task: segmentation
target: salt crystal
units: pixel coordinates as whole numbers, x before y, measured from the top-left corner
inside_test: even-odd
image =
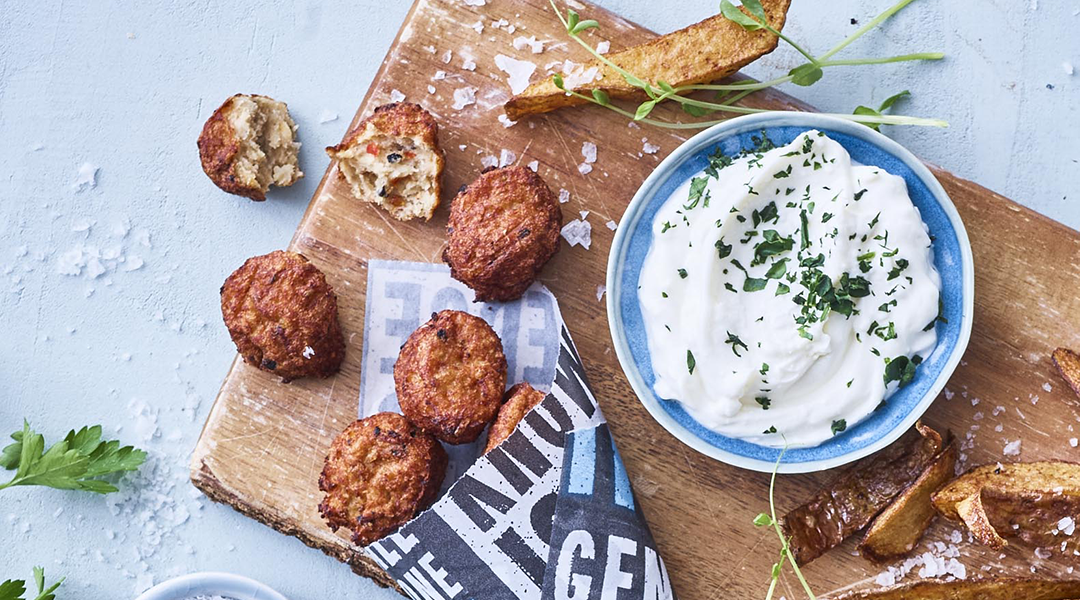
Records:
[[[606,225],[611,231],[615,231],[617,228],[617,224],[614,220],[611,220],[607,221]]]
[[[88,162],[84,162],[79,168],[77,178],[73,186],[76,191],[82,191],[86,189],[91,189],[96,187],[96,175],[99,170],[98,166]]]
[[[477,7],[486,6],[486,0],[463,0],[463,2],[466,6]]]
[[[477,88],[470,86],[455,89],[454,94],[454,101],[452,108],[456,110],[460,110],[467,106],[475,104],[475,95]]]
[[[483,32],[484,26],[482,22],[478,21],[471,26],[477,34],[479,34]]]
[[[597,301],[601,301],[606,291],[606,285],[598,285],[596,293]]]
[[[467,145],[465,144],[461,144],[458,146],[459,150],[460,151],[464,151],[467,149]]]
[[[570,192],[565,189],[560,189],[558,197],[560,203],[562,204],[567,203],[570,199]]]
[[[427,45],[422,47],[424,50],[431,54],[433,54],[437,51],[433,45]]]
[[[505,167],[513,164],[516,160],[516,154],[512,151],[505,149],[501,149],[498,164],[499,167]]]
[[[562,237],[568,242],[570,246],[580,245],[587,250],[591,247],[591,224],[587,221],[575,219],[566,224],[561,231]]]
[[[955,394],[950,390],[948,388],[944,388],[943,391],[946,400],[952,400]]]
[[[318,116],[318,120],[320,124],[323,124],[335,121],[339,118],[339,114],[335,112],[328,109],[323,109]]]
[[[999,433],[1003,431],[1003,425],[999,423],[995,426],[994,430]]]
[[[528,37],[520,36],[515,38],[512,42],[513,47],[517,50],[524,50],[527,48],[534,54],[538,54],[542,53],[544,49],[543,42],[536,39],[535,35]]]
[[[501,54],[497,54],[494,59],[497,67],[508,75],[508,82],[511,88],[512,94],[517,94],[528,88],[529,80],[537,66],[532,62],[514,59]]]
[[[441,59],[444,64],[449,64],[452,59],[453,54],[451,50],[448,49],[442,56]]]
[[[1052,555],[1048,549],[1042,548],[1036,548],[1034,551],[1035,556],[1040,559],[1045,560],[1049,559]]]
[[[135,255],[131,255],[127,257],[124,263],[125,264],[124,271],[135,271],[140,269],[144,266],[144,262],[139,256]]]
[[[534,172],[538,172],[539,163],[538,160],[533,160],[533,161],[528,162],[527,167]]]
[[[1022,441],[1020,440],[1016,440],[1007,443],[1002,451],[1005,456],[1017,456],[1020,454],[1020,450]]]
[[[648,143],[647,138],[643,137],[641,140],[643,144],[642,149],[643,154],[655,154],[660,148],[660,146]]]
[[[1073,65],[1069,62],[1063,62],[1062,67],[1066,75],[1072,76],[1075,73]]]
[[[585,175],[589,174],[593,169],[592,165],[585,163],[580,163],[577,168],[580,174]]]
[[[492,155],[488,155],[481,158],[481,163],[482,167],[486,169],[488,168],[497,167],[499,163],[499,158]]]
[[[405,94],[395,88],[390,91],[389,98],[390,102],[394,103],[403,102],[406,98]]]
[[[438,81],[446,79],[446,72],[441,70],[437,70],[433,76],[431,80]]]
[[[583,210],[579,212],[580,217],[583,221],[587,218],[591,211]]]
[[[1042,389],[1047,392],[1052,392],[1052,387],[1050,383],[1048,382],[1044,382],[1043,386],[1042,384]]]
[[[568,89],[575,89],[589,83],[593,82],[599,75],[599,67],[593,66],[585,69],[585,65],[574,63],[567,59],[563,64],[563,72],[564,86]]]
[[[1080,443],[1080,439],[1073,437],[1075,438],[1070,438],[1069,443],[1070,446],[1074,448],[1078,447],[1078,443]]]
[[[462,67],[464,70],[471,71],[475,71],[476,67],[475,61],[471,58],[466,58],[463,62]]]
[[[610,42],[606,40],[600,42],[596,45],[596,49],[597,53],[602,54],[606,54],[610,49]]]
[[[587,141],[583,143],[581,151],[586,163],[595,163],[597,156],[597,146],[593,143]]]
[[[884,587],[895,585],[896,581],[896,577],[892,572],[887,570],[882,572],[876,577],[875,582],[878,585]]]
[[[309,346],[305,346],[303,350],[302,354],[305,359],[310,359],[315,353],[314,349]]]
[[[432,85],[429,84],[427,87],[427,90],[429,94],[433,94],[436,92],[436,88]]]
[[[1056,527],[1062,533],[1068,536],[1072,536],[1075,530],[1075,521],[1073,517],[1066,516],[1059,520]]]

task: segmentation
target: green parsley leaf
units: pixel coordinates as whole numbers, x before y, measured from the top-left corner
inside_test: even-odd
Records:
[[[771,400],[767,397],[759,396],[754,399],[762,408],[764,410],[768,410],[771,405]]]
[[[737,357],[743,356],[738,352],[738,348],[741,347],[745,350],[748,350],[748,346],[737,336],[728,331],[727,336],[725,343],[732,344],[732,348],[733,352]]]
[[[759,369],[760,374],[764,376],[768,373],[769,369],[769,365],[766,363],[762,363],[762,366],[760,370]]]
[[[834,436],[835,435],[846,430],[847,424],[845,419],[841,419],[837,420],[834,420],[831,425],[831,430]]]
[[[887,280],[892,280],[896,278],[909,266],[909,262],[905,259],[901,258],[895,261],[895,265],[893,269],[889,272]]]
[[[688,277],[688,273],[686,269],[680,267],[677,271],[680,277],[680,278],[685,279]]]
[[[887,359],[886,368],[883,377],[886,386],[893,381],[899,381],[899,387],[903,387],[909,383],[914,379],[917,366],[923,361],[919,355],[915,355],[910,359],[906,356],[901,355],[890,360]]]
[[[743,291],[747,292],[751,292],[763,290],[767,285],[768,280],[759,278],[748,277],[744,280]]]
[[[689,191],[687,204],[682,207],[686,210],[694,209],[705,194],[706,198],[708,193],[706,189],[708,177],[695,177],[691,179],[691,183]]]
[[[770,434],[774,434],[778,432],[778,431],[775,426],[770,426],[770,427],[762,432],[766,435]]]
[[[788,258],[784,258],[774,262],[766,273],[766,279],[779,279],[787,273],[787,264]]]
[[[692,375],[695,369],[696,365],[696,359],[689,348],[687,351],[687,364],[688,370],[690,375]]]
[[[720,259],[725,258],[731,254],[732,250],[732,246],[724,243],[721,237],[714,245],[718,251],[718,255]]]
[[[775,296],[778,296],[786,294],[790,292],[790,287],[782,282],[778,282],[777,288]]]
[[[64,439],[45,450],[44,437],[31,430],[25,421],[23,429],[12,434],[13,443],[3,450],[1,467],[16,471],[14,477],[6,483],[0,485],[0,489],[22,485],[38,485],[61,489],[89,491],[103,494],[118,491],[114,485],[98,478],[106,475],[135,470],[145,461],[146,453],[129,446],[121,447],[118,441],[101,441],[102,427],[96,426],[70,431]]]

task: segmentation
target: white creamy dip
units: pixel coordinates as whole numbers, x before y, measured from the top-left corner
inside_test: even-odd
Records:
[[[654,218],[652,244],[640,274],[638,291],[659,397],[679,401],[698,422],[721,434],[771,446],[814,446],[862,420],[914,375],[915,367],[936,345],[934,326],[939,313],[940,278],[934,266],[929,231],[909,198],[904,180],[875,166],[854,165],[845,149],[819,131],[808,131],[784,147],[772,149],[765,138],[761,150],[730,158],[715,153],[708,167],[673,192]]]

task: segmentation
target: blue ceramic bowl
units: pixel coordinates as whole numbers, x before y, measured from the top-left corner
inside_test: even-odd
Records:
[[[236,600],[286,600],[285,597],[263,584],[243,576],[218,572],[202,572],[182,576],[160,583],[140,595],[136,600],[188,600],[197,596],[219,596]]]
[[[756,145],[750,139],[763,131],[777,145],[785,145],[810,128],[822,131],[846,148],[855,162],[878,166],[905,179],[909,193],[934,239],[934,263],[941,276],[945,323],[937,323],[938,345],[919,367],[913,381],[890,397],[889,402],[863,421],[818,446],[792,449],[785,452],[780,472],[795,473],[819,471],[840,466],[870,454],[890,444],[913,425],[935,399],[958,364],[970,338],[973,311],[974,274],[970,244],[963,224],[949,197],[925,165],[899,144],[870,128],[838,118],[806,113],[776,113],[750,115],[728,120],[690,138],[663,160],[641,186],[624,213],[611,248],[607,272],[607,312],[614,346],[622,368],[641,402],[657,422],[682,442],[704,454],[734,466],[767,472],[773,469],[781,450],[721,435],[697,423],[676,400],[658,398],[653,389],[655,379],[637,292],[639,274],[652,242],[652,219],[673,190],[707,165],[707,156],[718,146],[729,156]]]

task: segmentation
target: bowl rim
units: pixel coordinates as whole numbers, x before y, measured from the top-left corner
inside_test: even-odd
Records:
[[[213,571],[191,573],[167,580],[152,587],[138,596],[135,600],[187,600],[196,594],[210,594],[219,595],[238,600],[287,600],[284,596],[262,583],[244,576],[230,573]]]
[[[951,199],[927,165],[896,141],[870,128],[846,119],[814,113],[773,111],[736,117],[714,125],[688,138],[659,163],[642,183],[624,211],[610,248],[606,273],[606,307],[609,330],[620,367],[639,400],[655,421],[682,443],[707,456],[730,465],[759,472],[802,473],[822,471],[844,465],[879,451],[892,443],[919,420],[940,393],[960,362],[969,342],[973,323],[974,291],[974,267],[970,241],[965,227]],[[661,182],[689,155],[695,154],[704,146],[748,130],[787,126],[831,129],[859,138],[900,159],[926,186],[947,216],[955,231],[962,258],[962,322],[957,342],[938,376],[916,406],[891,430],[866,446],[830,458],[793,463],[775,463],[736,454],[709,444],[679,423],[661,407],[655,393],[644,381],[629,350],[619,307],[622,294],[621,273],[627,243],[633,228],[621,226],[645,207],[645,194]]]

